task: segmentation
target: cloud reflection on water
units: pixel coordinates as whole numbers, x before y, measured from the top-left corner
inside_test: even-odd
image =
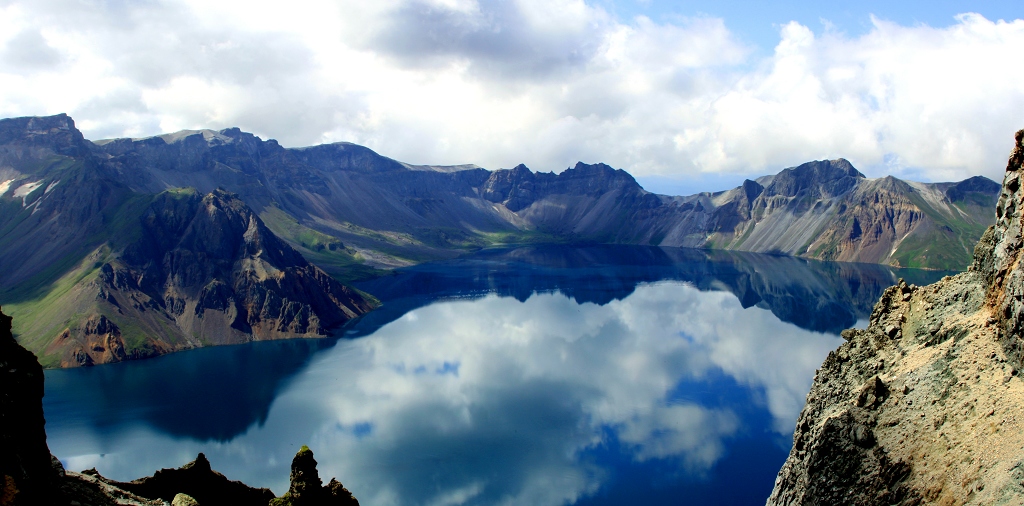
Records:
[[[771,428],[784,438],[790,433],[816,368],[827,353],[842,341],[838,336],[807,331],[779,320],[769,311],[755,307],[744,309],[736,297],[727,292],[703,292],[681,281],[639,285],[630,296],[602,305],[576,302],[560,293],[535,294],[524,301],[493,295],[473,300],[439,302],[414,310],[362,339],[341,342],[323,353],[276,398],[265,423],[227,443],[182,443],[143,428],[123,437],[144,438],[153,451],[206,451],[215,467],[234,479],[270,486],[279,494],[287,488],[288,464],[297,444],[308,444],[315,450],[323,477],[337,476],[366,504],[563,504],[597,492],[608,479],[608,469],[590,450],[615,443],[635,462],[663,459],[688,475],[702,475],[724,456],[732,439],[758,429],[741,416],[748,402],[761,402],[771,417]],[[72,469],[96,465],[101,471],[120,478],[136,477],[138,470],[181,464],[184,460],[167,462],[125,454],[102,457],[85,455],[68,459]],[[751,393],[710,405],[680,391],[724,374]]]

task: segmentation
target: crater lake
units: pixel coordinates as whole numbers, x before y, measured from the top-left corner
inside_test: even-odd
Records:
[[[364,505],[763,504],[789,451],[794,425],[818,365],[841,343],[840,330],[864,324],[882,291],[901,277],[914,284],[928,284],[948,273],[731,252],[630,246],[539,246],[484,251],[454,260],[413,266],[356,286],[380,299],[382,306],[325,339],[276,341],[199,349],[147,360],[85,368],[46,371],[44,406],[49,447],[71,471],[94,468],[111,479],[130,480],[191,461],[200,451],[229,479],[286,492],[291,458],[302,444],[313,449],[322,479],[337,477]]]

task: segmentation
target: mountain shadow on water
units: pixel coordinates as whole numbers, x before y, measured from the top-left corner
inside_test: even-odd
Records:
[[[227,441],[243,433],[254,424],[261,424],[266,421],[272,401],[293,376],[304,368],[317,352],[333,347],[337,339],[299,339],[272,343],[256,342],[243,346],[224,346],[174,354],[152,360],[73,370],[51,370],[46,373],[46,405],[72,404],[75,398],[87,398],[93,401],[87,405],[80,402],[73,403],[90,411],[89,419],[98,420],[101,431],[103,426],[111,428],[137,416],[127,416],[126,410],[142,411],[140,418],[155,429],[177,437],[205,440]],[[99,381],[82,381],[82,375],[98,377]],[[48,423],[52,426],[62,423],[62,419],[51,419]],[[185,412],[175,407],[183,405],[193,406]]]
[[[939,279],[949,272],[897,269],[875,264],[821,262],[794,257],[699,249],[611,245],[576,246],[539,245],[508,249],[492,249],[450,261],[419,265],[400,270],[395,274],[359,284],[359,288],[376,295],[385,306],[365,316],[348,332],[350,336],[366,335],[411,310],[441,299],[480,297],[491,293],[524,301],[535,293],[559,292],[581,303],[604,304],[630,296],[639,284],[663,281],[681,281],[690,283],[702,290],[725,290],[735,294],[744,308],[755,306],[770,310],[782,320],[812,331],[837,333],[868,317],[875,301],[882,292],[901,278],[923,283]]]

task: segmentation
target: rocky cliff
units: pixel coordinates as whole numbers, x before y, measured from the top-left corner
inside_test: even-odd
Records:
[[[0,504],[44,504],[50,500],[59,476],[53,465],[46,441],[42,404],[44,376],[42,368],[30,352],[17,344],[11,332],[11,318],[0,312],[0,396],[0,436],[3,450],[0,454],[0,472],[3,480],[0,495]]]
[[[1016,133],[1016,145],[1010,157],[996,211],[996,224],[987,230],[975,248],[975,260],[968,271],[921,288],[902,282],[886,291],[874,309],[867,329],[843,331],[847,342],[829,355],[817,374],[795,430],[791,453],[779,474],[768,504],[1020,504],[1024,499],[1024,385],[1019,373],[1023,366],[1021,329],[1024,310],[1024,272],[1019,263],[1022,245],[1021,208],[1024,202],[1021,180],[1024,175],[1024,130]]]

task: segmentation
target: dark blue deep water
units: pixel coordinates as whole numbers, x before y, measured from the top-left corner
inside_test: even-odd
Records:
[[[782,257],[667,248],[538,246],[482,252],[467,258],[415,267],[358,286],[383,300],[384,306],[338,332],[341,338],[271,342],[196,350],[144,361],[84,369],[47,371],[44,404],[50,449],[73,471],[94,467],[110,478],[127,480],[186,463],[202,452],[229,478],[286,492],[291,457],[303,443],[314,449],[322,478],[337,476],[366,505],[522,504],[526,505],[699,504],[763,504],[789,449],[793,427],[817,366],[841,341],[839,330],[863,323],[882,290],[901,277],[921,285],[937,279],[942,273],[899,271],[876,265],[825,263]]]

